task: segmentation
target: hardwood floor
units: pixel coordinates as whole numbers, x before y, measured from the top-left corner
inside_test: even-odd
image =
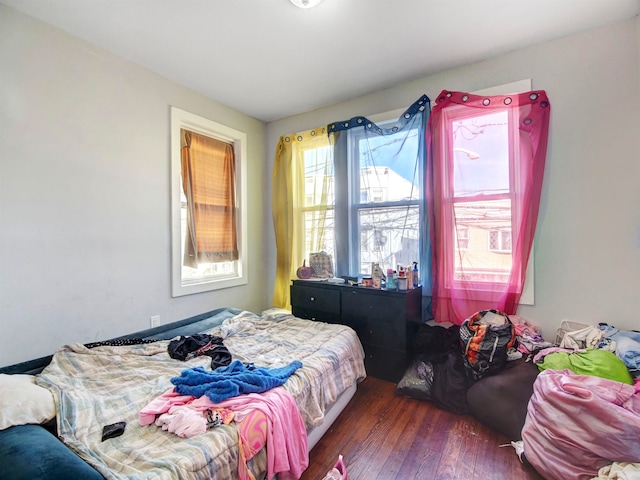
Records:
[[[321,480],[342,453],[346,464],[349,480],[414,480],[539,480],[543,478],[532,468],[522,465],[511,446],[499,448],[500,444],[509,443],[509,439],[484,426],[471,416],[463,416],[439,409],[429,402],[395,396],[395,384],[368,376],[360,385],[352,400],[329,430],[310,453],[310,465],[300,480]]]

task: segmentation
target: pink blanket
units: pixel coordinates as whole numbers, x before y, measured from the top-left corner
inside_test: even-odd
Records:
[[[264,434],[266,429],[267,465],[268,478],[273,478],[277,473],[280,480],[298,480],[308,465],[308,447],[306,429],[299,410],[292,395],[280,386],[259,394],[252,393],[231,398],[215,404],[206,396],[198,397],[178,395],[173,389],[156,398],[140,411],[139,418],[140,425],[148,425],[167,414],[174,414],[172,420],[181,423],[172,427],[168,431],[181,431],[196,434],[203,433],[199,425],[206,422],[202,415],[175,415],[176,410],[185,409],[193,413],[224,409],[233,410],[239,433],[241,459],[247,461],[264,445]],[[252,478],[247,468],[245,462],[241,461],[239,467],[239,478]]]
[[[611,380],[593,376],[578,375],[566,369],[562,370],[545,370],[539,374],[534,384],[534,391],[528,406],[528,412],[522,433],[525,457],[546,479],[590,479],[597,475],[600,468],[613,462],[640,462],[640,399],[633,386]]]

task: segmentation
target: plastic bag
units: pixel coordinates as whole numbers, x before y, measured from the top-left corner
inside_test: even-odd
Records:
[[[395,391],[396,395],[422,400],[431,400],[431,392],[434,376],[433,366],[430,362],[426,362],[423,355],[418,355],[412,362],[401,379],[398,383]]]

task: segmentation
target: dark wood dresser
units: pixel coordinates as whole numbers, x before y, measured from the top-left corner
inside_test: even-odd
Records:
[[[405,291],[391,291],[329,283],[293,280],[291,287],[291,302],[293,315],[302,318],[330,323],[339,323],[349,326],[355,330],[363,346],[365,353],[365,364],[368,375],[396,383],[402,378],[412,356],[411,345],[421,320],[421,312],[422,292],[421,288]]]

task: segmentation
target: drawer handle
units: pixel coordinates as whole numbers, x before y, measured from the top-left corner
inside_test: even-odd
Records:
[[[313,301],[311,302],[315,301],[315,298],[314,297],[310,297],[310,301]]]

